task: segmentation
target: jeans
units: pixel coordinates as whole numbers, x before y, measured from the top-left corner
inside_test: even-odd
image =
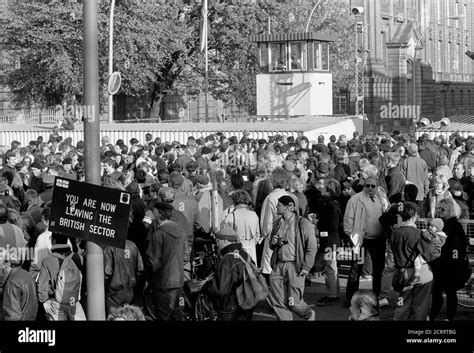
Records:
[[[397,300],[397,306],[394,313],[394,321],[407,321],[411,316],[411,320],[418,321],[426,321],[429,309],[430,297],[433,281],[422,285],[416,285],[412,288],[401,293]]]
[[[280,321],[289,321],[293,320],[293,312],[305,319],[309,319],[313,311],[303,299],[305,283],[305,276],[300,276],[298,275],[295,262],[278,262],[270,275],[270,293],[269,297],[273,308],[277,316]]]
[[[332,298],[338,298],[340,295],[340,285],[338,271],[336,255],[334,254],[331,259],[326,259],[325,262],[324,273],[325,279],[325,283],[328,296]]]
[[[361,251],[368,252],[372,259],[372,286],[373,290],[378,297],[381,291],[382,274],[384,269],[385,263],[386,240],[385,236],[380,236],[379,238],[373,239],[364,239],[363,242]],[[354,293],[359,289],[359,282],[363,269],[364,263],[361,264],[359,260],[353,258],[346,289],[346,300],[350,302]]]
[[[395,266],[393,253],[391,243],[389,239],[387,239],[386,248],[385,261],[385,265],[382,276],[382,283],[381,287],[380,298],[384,298],[388,299],[390,291],[392,288],[392,281],[393,275],[395,271]]]
[[[75,321],[85,321],[86,317],[82,307],[78,301],[75,305],[66,304],[62,304],[52,299],[51,299],[43,303],[45,310],[45,314],[48,321],[68,321],[66,320]]]

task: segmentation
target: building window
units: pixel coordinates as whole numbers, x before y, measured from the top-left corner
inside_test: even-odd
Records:
[[[472,101],[472,94],[471,90],[468,90],[467,95],[468,93],[468,105],[469,109],[472,109],[473,106]]]
[[[282,71],[288,71],[287,60],[287,46],[285,42],[281,43],[270,43],[269,49],[270,51],[270,61],[269,65],[270,69],[269,72]]]
[[[329,69],[329,43],[325,42],[324,42],[322,43],[321,44],[321,56],[322,70],[324,71],[328,71]]]
[[[468,31],[468,26],[467,9],[467,4],[464,4],[463,9],[463,13],[461,14],[465,17],[462,21],[463,23],[463,26],[464,30]]]
[[[289,53],[291,61],[290,62],[290,67],[292,71],[295,71],[306,70],[307,65],[306,60],[307,55],[306,52],[306,46],[305,42],[297,42],[295,43],[291,43],[290,48],[290,53]]]
[[[463,107],[464,105],[464,91],[462,90],[460,90],[460,106]]]
[[[441,12],[442,14],[442,0],[437,0],[437,5],[436,3],[437,9],[436,8],[437,13],[437,17],[438,23],[441,23],[442,19]]]
[[[457,0],[456,3],[456,14],[457,16],[461,15],[461,5],[460,0]],[[456,28],[461,28],[461,20],[457,20],[455,21],[454,21]]]
[[[454,109],[455,105],[455,91],[453,90],[451,90],[451,105]]]
[[[443,60],[442,55],[443,57],[442,45],[442,41],[438,41],[437,56],[437,71],[439,72],[443,72]]]
[[[467,58],[464,58],[465,53],[468,51],[468,44],[465,44],[465,49],[463,54],[462,52],[464,68],[463,71],[466,75],[470,73],[469,70],[469,61],[471,61]]]
[[[321,43],[319,42],[314,42],[314,50],[313,54],[314,66],[314,70],[319,71],[321,70]]]
[[[326,42],[314,42],[314,70],[319,71],[328,71],[329,69],[329,44]]]

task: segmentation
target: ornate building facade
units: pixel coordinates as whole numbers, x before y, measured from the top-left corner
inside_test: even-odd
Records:
[[[351,8],[360,7],[364,11],[357,17],[364,22],[367,53],[365,88],[365,109],[371,128],[375,130],[399,128],[403,130],[411,125],[413,119],[427,118],[431,121],[437,121],[444,117],[460,115],[470,115],[474,117],[474,61],[465,53],[474,49],[474,0],[351,0],[348,4]]]

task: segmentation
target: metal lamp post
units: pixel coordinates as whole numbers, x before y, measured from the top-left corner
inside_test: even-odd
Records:
[[[114,16],[115,0],[111,0],[110,20],[109,27],[109,56],[108,69],[108,73],[109,79],[113,73],[113,26]],[[113,96],[109,91],[108,96],[108,122],[111,123],[113,122]]]

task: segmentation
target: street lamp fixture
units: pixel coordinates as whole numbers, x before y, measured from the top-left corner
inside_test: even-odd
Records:
[[[309,29],[310,22],[314,12],[319,5],[321,4],[322,0],[319,0],[313,8],[308,19],[306,27],[305,32],[308,33]]]

